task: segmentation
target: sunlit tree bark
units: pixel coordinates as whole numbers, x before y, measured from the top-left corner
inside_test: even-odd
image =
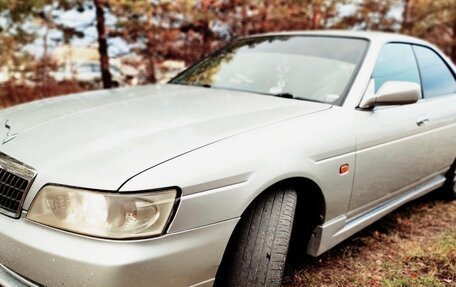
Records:
[[[94,0],[94,4],[96,12],[96,26],[98,34],[98,48],[100,56],[101,78],[102,78],[103,88],[108,89],[112,87],[112,77],[110,72],[107,36],[105,24],[105,14],[104,10],[105,2],[104,0]]]

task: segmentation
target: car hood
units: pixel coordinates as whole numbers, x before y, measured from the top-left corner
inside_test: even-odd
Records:
[[[157,85],[86,93],[38,101],[0,111],[0,144],[7,136],[7,130],[3,125],[7,120],[11,128],[10,135],[17,134],[15,139],[0,145],[0,151],[5,153],[35,168],[41,181],[105,190],[116,190],[127,180],[140,172],[188,152],[235,135],[279,121],[329,108],[330,105],[265,96],[225,90],[175,85]]]

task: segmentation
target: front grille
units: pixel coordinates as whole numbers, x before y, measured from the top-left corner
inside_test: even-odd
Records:
[[[36,175],[36,173],[34,169],[0,152],[0,212],[11,217],[19,218],[21,213],[23,203],[27,192],[32,182]]]
[[[26,179],[22,178],[0,168],[0,208],[1,208],[9,213],[16,214],[20,211],[22,202],[26,193],[26,189],[29,183]]]

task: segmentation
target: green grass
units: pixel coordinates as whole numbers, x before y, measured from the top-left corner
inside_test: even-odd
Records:
[[[394,279],[388,279],[383,281],[383,286],[388,287],[441,287],[445,286],[445,285],[436,279],[432,277],[421,277],[417,278],[408,278],[402,279],[404,278]]]

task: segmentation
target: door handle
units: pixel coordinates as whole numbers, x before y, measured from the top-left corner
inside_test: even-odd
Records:
[[[422,126],[424,126],[430,123],[430,120],[428,116],[424,116],[422,117],[421,117],[417,120],[416,124],[421,127]]]

